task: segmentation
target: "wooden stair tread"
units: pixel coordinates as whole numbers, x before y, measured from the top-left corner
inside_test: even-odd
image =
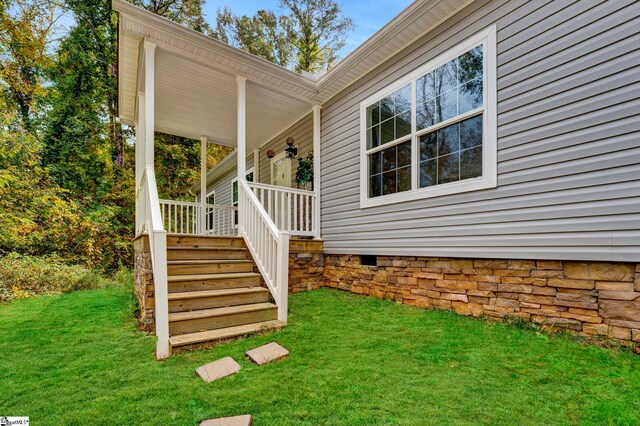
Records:
[[[239,278],[245,278],[260,277],[260,274],[252,272],[238,272],[236,273],[223,273],[205,274],[183,275],[174,275],[168,276],[168,282],[196,281],[201,280],[221,280]]]
[[[249,334],[265,330],[284,327],[285,323],[281,321],[274,320],[272,321],[266,321],[255,323],[212,330],[200,332],[182,334],[170,337],[170,343],[172,347],[200,343],[208,341],[217,340]]]
[[[169,322],[173,322],[190,320],[216,317],[265,310],[274,309],[278,308],[275,304],[267,302],[257,303],[217,308],[205,309],[193,311],[170,313],[169,316]]]
[[[224,289],[209,290],[191,291],[187,291],[175,293],[169,293],[168,301],[172,301],[190,299],[208,297],[224,296],[240,294],[261,293],[270,291],[266,288],[258,286],[254,287],[243,287]]]
[[[211,260],[173,260],[167,261],[167,265],[180,265],[203,264],[224,264],[231,263],[235,264],[246,263],[253,263],[253,261],[248,259],[213,259]]]

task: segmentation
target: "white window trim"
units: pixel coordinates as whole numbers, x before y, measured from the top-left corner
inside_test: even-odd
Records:
[[[465,192],[497,187],[497,65],[496,26],[494,25],[461,43],[364,100],[360,104],[360,207],[365,208]],[[424,188],[419,188],[418,183],[419,164],[418,147],[416,132],[416,113],[415,80],[443,64],[452,60],[482,43],[485,75],[483,89],[484,102],[483,137],[483,176]],[[369,198],[369,184],[367,152],[373,150],[367,150],[366,107],[411,83],[412,87],[412,132],[411,136],[412,146],[412,190]],[[403,138],[375,149],[384,149],[407,139]],[[444,122],[430,128],[441,127],[448,123]],[[460,121],[460,115],[450,121]],[[424,133],[427,131],[421,130],[417,133]]]

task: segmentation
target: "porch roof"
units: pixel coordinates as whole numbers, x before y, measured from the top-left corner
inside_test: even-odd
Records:
[[[113,7],[119,14],[118,60],[119,116],[123,123],[133,124],[135,117],[135,96],[137,91],[139,47],[141,40],[146,39],[157,45],[155,71],[155,122],[157,131],[193,138],[206,137],[217,144],[236,146],[236,76],[247,77],[247,148],[256,148],[283,131],[289,125],[308,113],[312,105],[320,105],[437,26],[473,0],[417,0],[327,73],[318,78],[298,74],[180,25],[121,0],[113,0]]]

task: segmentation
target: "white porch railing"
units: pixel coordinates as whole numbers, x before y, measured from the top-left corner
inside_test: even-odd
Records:
[[[284,323],[287,319],[289,246],[289,232],[279,230],[250,187],[244,179],[240,179],[238,183],[239,207],[239,232],[243,237],[278,307],[278,319]]]
[[[209,204],[205,205],[205,210],[204,221],[202,214],[202,204],[193,202],[169,200],[160,200],[160,209],[164,226],[168,233],[185,234],[214,235],[229,236],[236,235],[235,225],[234,224],[237,207],[233,206]]]
[[[318,214],[316,210],[316,192],[251,182],[247,184],[252,190],[278,229],[286,231],[292,235],[320,237],[318,223]]]
[[[140,224],[142,229],[148,233],[150,251],[153,274],[155,297],[155,314],[157,343],[156,354],[157,358],[162,359],[169,357],[170,353],[169,340],[168,309],[167,254],[166,232],[163,225],[160,209],[160,201],[158,196],[155,175],[153,167],[147,166],[144,171],[136,192],[136,197],[141,207],[139,211],[144,213]]]

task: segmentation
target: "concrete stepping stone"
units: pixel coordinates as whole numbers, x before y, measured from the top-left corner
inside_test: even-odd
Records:
[[[196,374],[201,377],[204,381],[208,383],[222,378],[237,373],[240,369],[240,365],[230,357],[226,357],[202,366],[196,369]]]
[[[252,361],[258,365],[263,365],[283,358],[289,355],[289,351],[284,348],[276,342],[273,342],[248,351],[244,354],[246,355],[248,359]]]
[[[227,417],[212,419],[204,420],[199,423],[199,426],[252,426],[252,415],[241,415],[239,416]]]

